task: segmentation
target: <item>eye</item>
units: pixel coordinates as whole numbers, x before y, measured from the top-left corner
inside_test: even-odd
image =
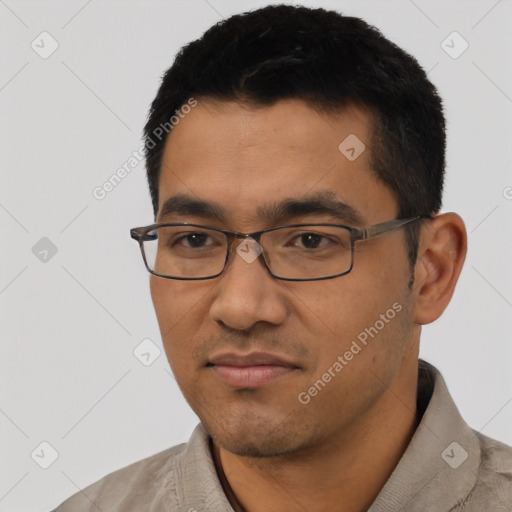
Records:
[[[292,240],[292,245],[304,249],[323,249],[330,246],[333,241],[328,237],[320,233],[316,233],[312,231],[305,233],[296,234]]]
[[[289,231],[285,230],[282,234],[281,242],[279,246],[291,249],[302,250],[306,252],[311,252],[329,251],[333,250],[340,251],[350,250],[351,245],[349,232],[340,228],[327,226],[323,228],[317,228],[306,230],[293,229]]]
[[[178,244],[181,244],[188,248],[197,248],[202,247],[209,246],[213,245],[213,240],[208,234],[199,232],[195,232],[193,233],[188,233],[175,238],[172,245],[174,246]],[[210,243],[206,244],[209,238]]]
[[[322,248],[329,244],[329,241],[326,236],[317,233],[311,232],[303,233],[297,236],[296,235],[296,240],[300,240],[300,242],[304,248],[309,249],[313,249]]]

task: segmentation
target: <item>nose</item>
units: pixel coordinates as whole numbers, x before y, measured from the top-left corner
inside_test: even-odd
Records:
[[[235,247],[236,243],[232,245],[226,268],[219,278],[218,288],[214,290],[216,294],[210,308],[210,316],[215,322],[237,330],[249,330],[255,324],[259,322],[265,322],[278,325],[284,322],[287,314],[287,305],[280,282],[271,276],[266,268],[259,244],[251,239],[245,239]]]

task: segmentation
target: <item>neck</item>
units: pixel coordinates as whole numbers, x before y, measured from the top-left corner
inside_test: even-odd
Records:
[[[265,512],[269,510],[286,510],[292,512],[323,512],[339,510],[342,503],[344,512],[365,512],[373,502],[400,460],[418,424],[416,404],[417,392],[417,370],[410,370],[408,375],[401,375],[367,414],[351,427],[304,453],[256,459],[238,456],[213,443],[214,458],[225,493],[236,512]]]

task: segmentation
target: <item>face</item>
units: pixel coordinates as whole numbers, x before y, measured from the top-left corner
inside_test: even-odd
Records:
[[[227,267],[217,279],[197,281],[181,281],[151,276],[151,292],[168,360],[183,394],[212,437],[222,447],[238,455],[268,456],[305,451],[351,431],[376,405],[401,372],[411,338],[411,298],[407,287],[410,273],[402,228],[355,245],[353,270],[349,274],[330,280],[302,282],[283,281],[271,277],[260,257],[248,264],[235,250],[240,241],[234,242]],[[342,219],[328,211],[300,211],[287,218],[261,218],[262,209],[289,200],[303,201],[328,197],[351,207],[351,212],[359,215],[360,228],[396,218],[398,209],[394,195],[370,170],[371,121],[367,113],[353,106],[334,116],[319,113],[299,100],[286,100],[269,107],[252,108],[235,103],[198,100],[198,105],[175,126],[166,143],[159,186],[160,206],[156,222],[190,222],[247,233],[278,225],[300,223],[332,223],[354,225],[348,213]],[[213,217],[208,209],[181,208],[162,216],[162,205],[172,196],[187,196],[191,201],[212,203],[224,217]],[[337,146],[352,133],[367,147],[355,160],[348,159]]]

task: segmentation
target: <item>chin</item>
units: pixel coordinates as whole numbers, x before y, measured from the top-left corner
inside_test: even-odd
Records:
[[[253,458],[264,458],[288,455],[297,451],[301,448],[291,441],[289,436],[284,437],[272,436],[262,436],[259,438],[248,439],[247,437],[241,438],[223,435],[213,437],[216,443],[226,450],[238,456]]]
[[[307,430],[306,426],[298,420],[294,420],[289,416],[284,420],[280,419],[270,420],[266,418],[243,418],[236,420],[232,419],[228,421],[222,420],[212,425],[208,420],[202,421],[205,428],[217,445],[236,455],[244,457],[262,458],[288,455],[304,449],[308,443],[304,438],[305,432],[301,432],[301,428]]]

